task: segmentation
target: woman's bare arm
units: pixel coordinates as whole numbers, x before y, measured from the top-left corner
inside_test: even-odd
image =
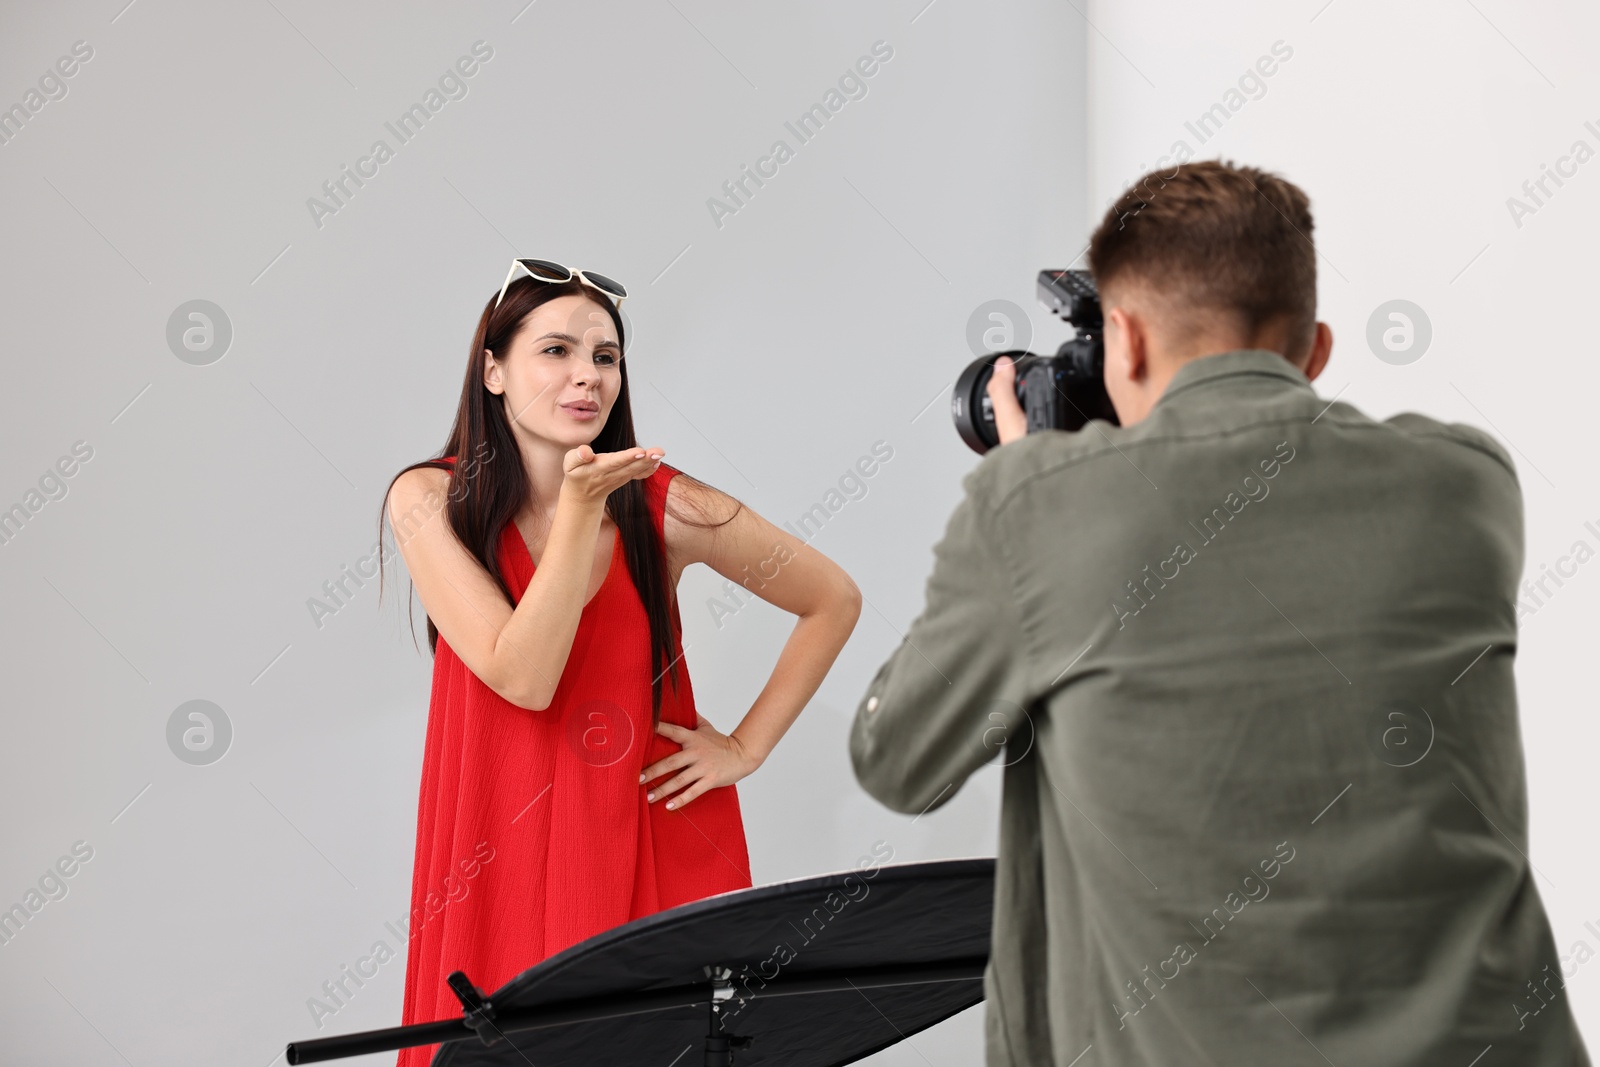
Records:
[[[479,679],[509,702],[530,710],[542,710],[549,705],[569,657],[586,597],[608,488],[634,477],[646,477],[660,456],[636,457],[605,453],[592,461],[605,467],[587,488],[570,479],[563,484],[539,566],[516,608],[510,606],[484,567],[465,549],[448,524],[444,511],[449,474],[434,468],[417,468],[397,478],[388,502],[391,525],[424,609],[453,651]]]
[[[770,678],[739,724],[726,736],[707,724],[694,731],[663,722],[661,732],[685,747],[645,769],[645,780],[682,768],[682,772],[652,790],[651,800],[666,797],[688,785],[668,806],[681,807],[700,793],[746,774],[764,761],[815,693],[856,625],[862,604],[860,590],[840,566],[745,506],[730,522],[709,529],[674,519],[673,506],[705,521],[719,522],[737,507],[731,497],[688,477],[678,476],[669,483],[666,537],[675,572],[693,562],[702,562],[759,597],[799,617],[775,665]]]

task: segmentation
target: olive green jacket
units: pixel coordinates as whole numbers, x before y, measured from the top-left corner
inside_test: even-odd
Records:
[[[1408,413],[1377,422],[1346,403],[1321,400],[1300,371],[1269,350],[1233,350],[1182,365],[1147,418],[1126,429],[1097,421],[1077,433],[1042,431],[993,450],[963,479],[965,493],[935,550],[924,610],[873,679],[854,717],[849,748],[859,782],[895,812],[918,813],[946,804],[973,771],[993,760],[1004,765],[991,956],[984,980],[988,1067],[1335,1064],[1339,1067],[1588,1067],[1528,850],[1524,772],[1513,669],[1523,545],[1521,489],[1507,451],[1485,432]]]

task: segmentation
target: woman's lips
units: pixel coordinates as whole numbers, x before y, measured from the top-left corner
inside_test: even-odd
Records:
[[[561,408],[574,418],[580,421],[590,421],[598,416],[598,410],[581,405],[567,404],[561,404]]]

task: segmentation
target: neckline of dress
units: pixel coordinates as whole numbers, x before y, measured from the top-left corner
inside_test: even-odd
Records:
[[[582,610],[586,610],[607,591],[616,570],[617,556],[621,548],[621,531],[618,525],[613,535],[613,547],[606,571],[601,584],[594,593],[584,604]],[[521,547],[523,557],[527,560],[530,568],[530,581],[538,566],[532,559],[530,550],[514,520],[508,520],[506,526],[511,535]]]

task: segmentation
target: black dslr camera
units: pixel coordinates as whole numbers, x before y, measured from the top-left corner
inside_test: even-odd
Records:
[[[1005,354],[1015,362],[1015,392],[1027,416],[1027,432],[1043,429],[1077,430],[1096,417],[1118,426],[1118,419],[1103,383],[1104,348],[1102,336],[1102,316],[1097,289],[1088,270],[1042,270],[1037,277],[1039,302],[1074,326],[1077,334],[1060,346],[1054,356],[1040,356],[1024,350],[992,353],[973,362],[959,375],[952,397],[952,416],[961,439],[981,455],[999,444],[992,403],[986,391],[996,359]]]

